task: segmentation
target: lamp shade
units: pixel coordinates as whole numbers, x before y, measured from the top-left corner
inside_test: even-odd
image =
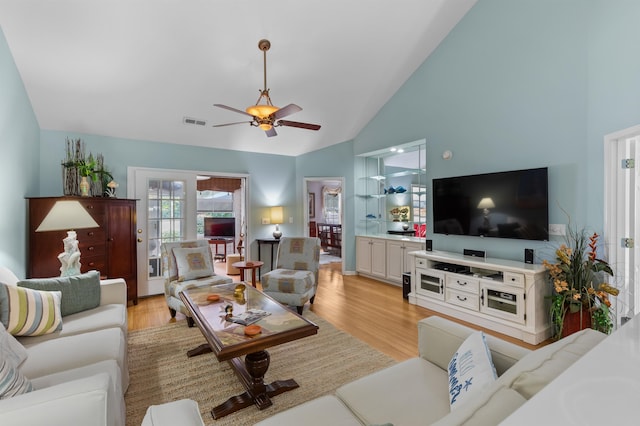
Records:
[[[490,197],[485,197],[487,198],[482,198],[477,207],[479,209],[488,209],[495,208],[495,205],[493,201]]]
[[[36,232],[52,231],[78,229],[100,227],[91,216],[78,201],[68,200],[56,202],[36,230]]]
[[[271,223],[274,224],[282,224],[284,215],[283,212],[283,207],[281,206],[273,206],[275,207],[271,207]]]

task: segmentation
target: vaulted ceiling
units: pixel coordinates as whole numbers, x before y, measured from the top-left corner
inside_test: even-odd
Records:
[[[268,2],[247,0],[0,0],[0,24],[42,129],[296,156],[354,138],[471,8],[476,0],[328,0],[318,1],[272,0]],[[267,84],[274,104],[281,107],[293,102],[303,109],[286,119],[322,125],[320,131],[278,126],[278,136],[267,138],[264,131],[246,124],[215,128],[214,124],[245,121],[250,117],[212,106],[216,102],[242,110],[255,103],[263,86],[263,54],[258,48],[259,39],[270,39],[271,47],[267,54]],[[207,122],[204,126],[184,124],[185,117]]]

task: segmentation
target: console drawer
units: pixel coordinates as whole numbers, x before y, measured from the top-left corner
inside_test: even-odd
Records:
[[[453,290],[448,288],[446,291],[446,302],[454,305],[466,308],[471,310],[478,311],[479,309],[479,296],[462,291]]]
[[[447,274],[446,279],[446,288],[451,289],[458,290],[475,294],[479,294],[479,285],[480,281],[472,276],[459,274]]]
[[[503,277],[503,283],[506,284],[522,288],[526,287],[525,286],[525,278],[523,274],[510,272],[504,272]]]

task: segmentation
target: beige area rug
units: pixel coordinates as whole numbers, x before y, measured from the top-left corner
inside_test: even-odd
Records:
[[[251,425],[278,412],[325,394],[330,394],[341,385],[396,363],[393,359],[351,336],[341,331],[311,312],[305,311],[304,316],[319,326],[318,334],[268,349],[271,356],[271,363],[264,382],[294,378],[301,387],[272,398],[273,406],[261,411],[252,406],[217,420],[213,419],[210,412],[213,407],[224,402],[230,397],[244,392],[244,388],[226,361],[220,364],[212,353],[187,358],[186,351],[206,342],[198,328],[188,328],[185,320],[160,327],[129,332],[129,353],[130,385],[125,396],[128,426],[139,426],[148,406],[185,398],[197,400],[205,424],[218,426],[235,425]]]

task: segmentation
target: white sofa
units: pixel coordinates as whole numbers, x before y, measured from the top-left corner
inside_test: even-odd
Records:
[[[336,425],[346,426],[377,425],[410,426],[417,425],[497,425],[589,350],[605,338],[604,334],[588,329],[567,337],[559,341],[532,351],[491,336],[485,336],[496,371],[499,377],[478,395],[451,412],[449,402],[448,365],[453,355],[464,341],[474,330],[439,317],[433,316],[422,320],[418,324],[419,342],[419,356],[367,376],[338,388],[334,395],[326,395],[275,415],[259,423],[259,426],[282,426],[303,424],[307,426]]]
[[[63,329],[43,336],[21,337],[17,339],[26,349],[27,358],[19,367],[20,372],[30,380],[34,389],[30,392],[0,400],[0,425],[49,425],[74,425],[125,426],[124,393],[129,385],[129,375],[127,361],[127,313],[126,282],[121,279],[100,280],[100,304],[95,308],[62,317]],[[8,285],[16,285],[18,278],[6,268],[0,267],[0,281]]]

